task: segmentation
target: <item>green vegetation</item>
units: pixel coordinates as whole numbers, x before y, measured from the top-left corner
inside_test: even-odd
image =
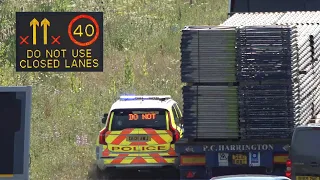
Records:
[[[186,25],[217,25],[227,18],[227,0],[104,0],[93,0],[89,1],[77,0],[5,0],[0,2],[0,86],[33,85],[33,103],[31,141],[31,178],[35,180],[54,179],[85,179],[90,163],[95,159],[95,140],[101,127],[100,117],[122,93],[136,94],[168,94],[181,103],[180,61],[179,45],[180,41],[180,30]],[[104,63],[105,67],[104,72],[98,73],[15,73],[15,11],[104,11]]]

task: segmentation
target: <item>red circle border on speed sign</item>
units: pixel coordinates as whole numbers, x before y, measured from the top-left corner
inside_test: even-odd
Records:
[[[94,43],[98,38],[100,31],[99,25],[98,24],[96,20],[96,19],[91,16],[82,14],[83,15],[79,15],[72,19],[68,26],[68,34],[71,41],[77,45],[82,46],[88,46]],[[87,19],[93,22],[94,25],[96,29],[96,32],[94,38],[87,42],[80,42],[75,39],[71,31],[72,29],[73,24],[80,19]]]

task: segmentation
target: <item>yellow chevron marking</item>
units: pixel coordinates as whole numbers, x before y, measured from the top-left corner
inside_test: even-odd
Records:
[[[141,156],[145,156],[146,157],[150,156],[149,153],[144,153],[142,154],[138,154]]]
[[[175,158],[163,158],[165,159],[167,163],[172,164],[175,162]]]
[[[124,158],[121,162],[121,164],[131,164],[131,163],[134,159],[136,157],[128,157]]]
[[[131,157],[144,156],[146,157],[150,155],[151,154],[153,153],[140,153],[142,154],[134,153],[136,154],[131,153],[127,156]],[[123,153],[111,153],[110,152],[109,157],[115,157],[120,156],[118,155]],[[155,153],[158,154],[161,156],[170,156],[169,153]]]
[[[109,143],[113,142],[118,136],[119,135],[109,134],[106,138],[106,142]]]
[[[132,162],[135,158],[136,157],[127,157],[123,158],[123,159],[120,164],[131,164]],[[157,162],[154,158],[148,157],[142,157],[147,163],[145,164],[157,164]],[[175,162],[175,158],[164,158],[168,164],[173,164]],[[111,164],[114,159],[105,159],[104,162],[104,164],[109,165]]]
[[[172,137],[170,135],[166,134],[161,134],[160,136],[166,143],[170,143],[172,141]]]
[[[104,164],[111,164],[111,163],[113,159],[105,159],[104,162]]]
[[[147,144],[150,145],[159,144],[151,138],[151,141],[148,141]]]
[[[157,161],[155,159],[151,158],[144,158],[147,163],[157,163]]]
[[[137,128],[136,128],[129,134],[139,134],[140,132],[141,131]]]
[[[129,141],[127,141],[126,139],[122,141],[119,145],[124,146],[128,146],[132,143]],[[127,136],[125,135],[119,135],[122,136]]]

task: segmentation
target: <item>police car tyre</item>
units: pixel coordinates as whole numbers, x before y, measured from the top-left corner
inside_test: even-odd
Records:
[[[108,180],[108,178],[105,171],[101,171],[95,163],[90,167],[90,169],[88,173],[88,180]]]

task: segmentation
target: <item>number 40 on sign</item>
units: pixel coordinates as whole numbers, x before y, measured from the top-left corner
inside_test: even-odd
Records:
[[[85,32],[85,36],[90,37],[91,37],[95,34],[95,30],[93,25],[91,24],[87,24],[84,29],[84,31],[83,33],[82,25],[78,25],[73,32],[73,35],[76,35],[82,37],[84,34]]]

